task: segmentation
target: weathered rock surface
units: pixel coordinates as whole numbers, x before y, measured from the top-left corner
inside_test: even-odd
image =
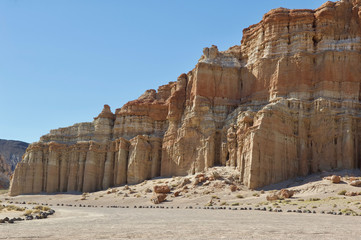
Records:
[[[17,163],[21,161],[22,157],[22,156],[25,152],[29,144],[24,142],[19,141],[9,140],[0,139],[0,189],[8,188],[9,186],[10,181],[10,177],[15,168]]]
[[[0,189],[5,189],[9,187],[9,178],[12,173],[11,168],[7,163],[4,158],[0,154]]]
[[[20,141],[0,139],[0,155],[2,155],[7,164],[11,167],[11,171],[14,171],[17,164],[19,162],[22,160],[22,157],[26,150],[29,145],[28,143]]]
[[[165,201],[167,196],[166,194],[162,193],[158,194],[155,194],[151,199],[151,201],[155,204],[159,204]]]
[[[76,191],[93,191],[127,183],[135,183],[157,176],[171,176],[193,174],[217,165],[234,167],[240,172],[238,179],[251,189],[324,170],[361,168],[361,117],[360,112],[361,104],[361,0],[344,0],[337,2],[328,2],[315,10],[303,10],[275,9],[264,15],[262,21],[245,29],[241,44],[221,53],[215,46],[203,49],[203,55],[193,70],[179,76],[178,81],[159,87],[158,91],[148,90],[139,98],[124,105],[113,114],[107,104],[94,122],[76,124],[70,127],[53,130],[28,148],[23,160],[16,168],[10,191],[12,195],[24,193]]]
[[[161,193],[165,194],[170,192],[170,190],[169,186],[165,185],[155,185],[154,188],[154,192],[157,193]]]
[[[294,195],[294,191],[286,189],[281,189],[281,190],[275,193],[271,193],[271,194],[266,196],[266,199],[269,201],[273,201],[281,199],[290,198]]]
[[[361,180],[354,180],[350,182],[351,187],[352,186],[359,187],[361,186]]]
[[[331,182],[334,183],[340,183],[341,181],[341,177],[336,175],[332,175],[331,178]]]

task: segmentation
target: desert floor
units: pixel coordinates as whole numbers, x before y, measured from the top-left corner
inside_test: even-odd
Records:
[[[205,177],[217,176],[214,180],[199,182],[199,176],[194,176],[154,179],[135,185],[119,187],[93,193],[49,194],[34,194],[11,197],[4,193],[0,194],[0,204],[24,207],[31,209],[36,205],[48,206],[57,212],[46,219],[0,224],[0,239],[289,239],[361,239],[361,195],[351,196],[340,195],[340,192],[361,192],[361,188],[348,185],[349,177],[361,177],[360,171],[347,171],[331,173],[323,173],[295,179],[256,190],[249,190],[237,181],[237,172],[226,168],[213,168]],[[152,190],[155,185],[168,185],[171,189],[166,201],[160,204],[155,204],[150,200],[154,195]],[[292,198],[273,201],[267,201],[266,196],[271,194],[282,188],[292,189],[296,193]],[[3,209],[0,213],[0,219],[7,217],[23,217],[24,212],[8,211]],[[343,180],[337,185],[323,178],[333,174],[341,175]],[[237,185],[237,190],[230,190],[233,185]],[[176,191],[180,196],[173,196]]]
[[[55,207],[56,215],[44,220],[25,221],[14,224],[3,224],[0,228],[0,239],[288,239],[360,239],[361,233],[361,218],[347,216],[311,215],[292,213],[281,213],[250,211],[190,209],[121,209],[99,208],[77,208]]]

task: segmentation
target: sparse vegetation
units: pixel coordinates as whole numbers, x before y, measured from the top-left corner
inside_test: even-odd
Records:
[[[318,198],[310,198],[309,201],[320,201],[322,199]]]
[[[33,210],[29,209],[27,209],[26,211],[25,209],[24,215],[29,215],[33,213]]]
[[[42,206],[38,205],[38,206],[33,207],[33,209],[43,211],[49,211],[50,209],[50,208],[46,206]]]
[[[25,208],[19,207],[15,205],[0,205],[0,213],[2,210],[13,211],[25,211]]]
[[[347,191],[345,190],[343,190],[339,192],[338,195],[345,195]]]

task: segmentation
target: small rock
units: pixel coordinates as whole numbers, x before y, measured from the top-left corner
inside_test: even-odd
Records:
[[[210,180],[208,180],[202,184],[204,185],[202,186],[208,186],[210,184]]]
[[[148,188],[146,189],[145,190],[146,193],[151,193],[153,191],[149,188]]]
[[[237,190],[237,186],[232,184],[231,186],[230,184],[230,188],[231,192],[235,192]]]
[[[199,178],[204,177],[204,174],[202,173],[198,174],[194,177],[196,178]]]
[[[356,196],[359,194],[356,192],[347,192],[346,191],[345,196]]]
[[[354,180],[350,182],[351,187],[352,186],[359,187],[361,186],[361,180]]]
[[[279,199],[278,195],[276,194],[271,194],[266,196],[267,201],[274,201]]]
[[[341,180],[340,176],[334,175],[332,175],[331,178],[331,182],[334,183],[340,183],[341,181]]]
[[[183,178],[181,181],[180,185],[178,186],[180,187],[184,187],[186,185],[191,183],[190,179],[188,178]]]
[[[221,179],[221,178],[220,174],[216,171],[213,171],[212,174],[211,178],[212,177],[214,177],[212,178],[216,180],[220,179]]]
[[[207,177],[203,176],[202,176],[198,178],[200,183],[202,183],[206,181],[207,179]]]

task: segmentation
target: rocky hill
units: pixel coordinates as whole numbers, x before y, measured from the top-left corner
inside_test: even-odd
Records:
[[[29,144],[24,142],[11,140],[6,140],[0,139],[0,189],[4,188],[8,188],[10,180],[9,179],[17,164],[17,163],[21,161],[22,157],[22,156],[25,152]]]
[[[18,162],[22,161],[22,157],[26,150],[29,145],[28,143],[20,141],[0,139],[0,153],[4,158],[7,164],[11,167],[11,171],[15,171],[14,170]]]
[[[186,74],[181,74],[176,81],[160,87],[158,91],[149,90],[136,100],[129,102],[113,113],[107,104],[93,122],[76,124],[70,127],[53,130],[28,148],[23,160],[16,168],[10,191],[11,195],[26,193],[80,191],[89,192],[123,184],[131,184],[155,177],[193,174],[214,166],[232,166],[240,172],[239,181],[250,188],[256,188],[295,177],[326,170],[361,168],[361,117],[359,113],[361,106],[361,0],[343,0],[336,2],[327,2],[315,10],[292,10],[281,8],[272,10],[263,17],[262,21],[244,30],[241,44],[221,53],[216,46],[203,49],[203,54],[194,69]]]

